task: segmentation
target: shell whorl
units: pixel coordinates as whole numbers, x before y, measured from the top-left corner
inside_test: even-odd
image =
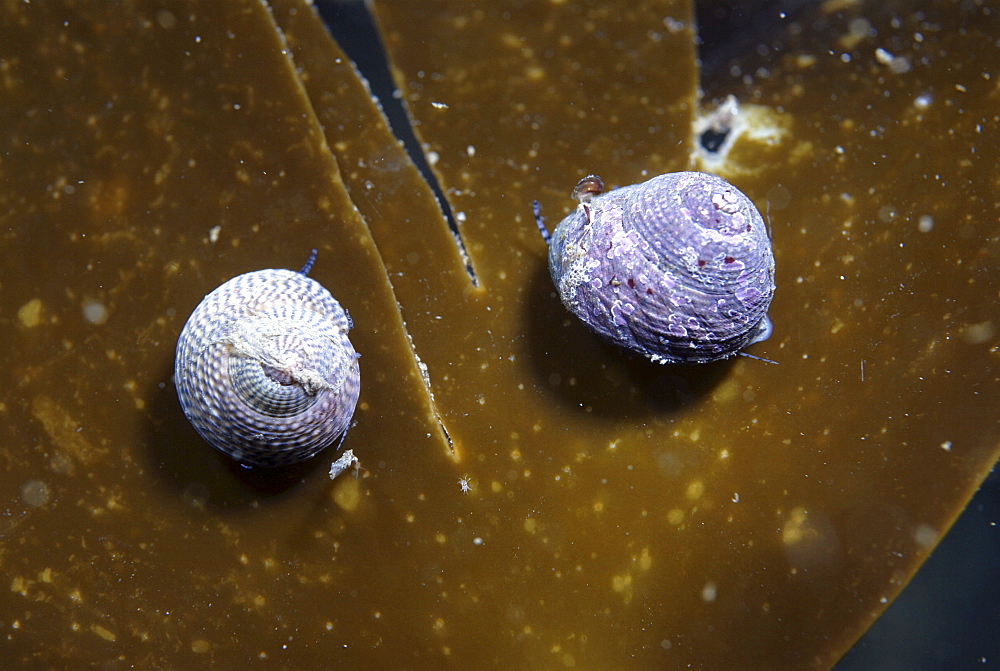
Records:
[[[199,434],[213,446],[247,465],[280,466],[309,459],[346,431],[358,400],[360,384],[358,356],[346,335],[352,325],[346,312],[323,286],[299,272],[271,268],[234,277],[207,295],[192,313],[178,339],[175,363],[175,382],[182,409]]]
[[[642,183],[603,193],[587,194],[575,211],[563,220],[552,235],[549,253],[550,272],[564,304],[592,330],[607,340],[661,363],[698,363],[728,358],[750,343],[765,339],[766,314],[774,291],[774,261],[769,237],[761,217],[751,200],[720,177],[696,172],[666,173]]]

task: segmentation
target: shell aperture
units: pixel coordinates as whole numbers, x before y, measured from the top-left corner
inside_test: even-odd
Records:
[[[770,239],[759,212],[747,196],[721,178],[696,171],[664,174],[642,183],[602,193],[589,193],[552,233],[549,254],[550,273],[565,306],[602,338],[659,363],[701,363],[728,358],[747,345],[764,339],[769,330],[766,314],[774,292],[774,262]]]
[[[347,336],[351,324],[347,313],[323,286],[301,273],[277,268],[247,273],[229,280],[206,296],[193,312],[178,338],[175,362],[175,381],[182,410],[204,440],[242,463],[255,466],[281,466],[310,459],[346,431],[356,406],[360,387],[358,356]]]

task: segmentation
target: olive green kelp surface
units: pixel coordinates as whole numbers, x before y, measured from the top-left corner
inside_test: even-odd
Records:
[[[297,0],[246,2],[223,3],[7,3],[0,8],[0,352],[0,477],[5,493],[0,534],[0,659],[40,666],[238,667],[789,668],[831,666],[896,595],[953,520],[998,455],[998,226],[996,18],[980,4],[920,3],[920,10],[828,2],[787,20],[778,44],[756,62],[735,61],[699,107],[693,10],[687,2],[388,2],[374,7],[408,109],[457,223],[457,241],[427,186],[386,126],[368,92],[311,9]],[[743,357],[698,367],[658,367],[605,346],[570,317],[554,294],[530,203],[537,198],[551,227],[576,204],[568,195],[579,178],[593,171],[615,186],[690,167],[720,173],[769,211],[777,268],[773,338],[749,350],[778,364]],[[314,246],[320,253],[312,273],[354,317],[351,339],[361,355],[361,399],[347,441],[363,468],[329,481],[333,448],[303,466],[244,470],[204,444],[180,413],[171,379],[175,338],[199,299],[234,274],[270,267],[299,268]],[[718,153],[698,149],[698,134],[712,124],[732,130]]]

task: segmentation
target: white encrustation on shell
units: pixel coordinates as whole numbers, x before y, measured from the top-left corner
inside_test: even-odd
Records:
[[[300,272],[274,268],[247,273],[231,279],[207,295],[190,316],[178,339],[175,362],[175,381],[182,410],[199,434],[210,444],[244,464],[254,466],[281,466],[309,459],[346,432],[356,406],[360,389],[359,357],[347,336],[352,324],[345,310],[322,285],[306,276],[313,258]]]
[[[749,344],[766,339],[772,329],[766,314],[774,292],[774,260],[769,236],[760,214],[748,197],[720,177],[698,172],[680,172],[661,175],[639,184],[604,192],[602,180],[592,175],[581,180],[573,194],[581,204],[561,222],[550,238],[549,259],[550,273],[564,305],[600,337],[659,363],[702,363],[731,357]],[[546,234],[539,216],[539,228]]]

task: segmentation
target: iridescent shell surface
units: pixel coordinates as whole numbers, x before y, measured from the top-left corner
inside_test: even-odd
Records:
[[[281,466],[309,459],[346,431],[357,403],[360,385],[358,356],[346,335],[351,326],[347,313],[324,287],[301,272],[271,268],[234,277],[207,295],[192,313],[178,339],[175,363],[175,382],[183,412],[204,440],[244,464],[258,466]]]
[[[770,239],[760,214],[748,197],[720,177],[698,172],[662,174],[643,183],[596,194],[578,190],[581,204],[559,224],[552,236],[549,253],[550,271],[562,302],[593,331],[608,341],[661,363],[701,363],[727,358],[751,343],[765,339],[771,330],[766,314],[774,292],[774,262]]]

